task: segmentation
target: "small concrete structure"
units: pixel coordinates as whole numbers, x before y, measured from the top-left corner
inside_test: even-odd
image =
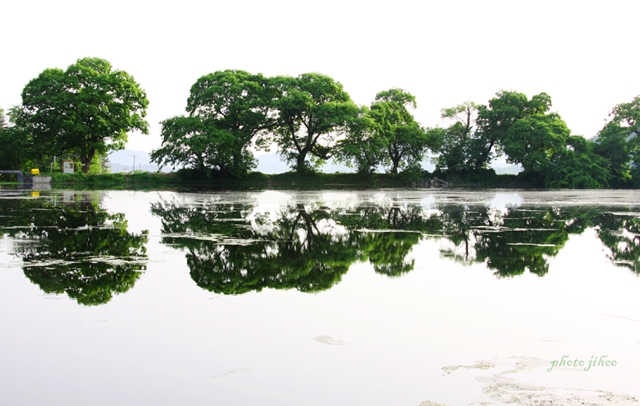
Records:
[[[68,174],[73,174],[74,172],[74,163],[73,161],[65,160],[63,162],[63,173]]]
[[[0,170],[0,174],[16,174],[18,183],[19,182],[24,183],[28,182],[28,177],[24,175],[21,171],[13,170]]]
[[[0,170],[0,174],[15,174],[18,182],[22,183],[37,184],[47,184],[51,182],[52,177],[38,176],[30,176],[24,175],[21,171],[13,170]]]

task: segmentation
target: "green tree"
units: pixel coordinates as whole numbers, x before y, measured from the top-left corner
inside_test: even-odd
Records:
[[[619,186],[626,186],[631,179],[631,174],[632,164],[637,167],[640,166],[640,95],[627,103],[622,103],[614,107],[609,115],[611,119],[598,134],[594,148],[594,152],[603,157],[608,161],[608,166],[613,178],[614,185]]]
[[[95,154],[124,148],[128,132],[135,130],[148,134],[148,124],[144,119],[148,102],[145,93],[131,75],[124,71],[112,70],[110,63],[103,59],[95,58],[83,58],[68,67],[66,71],[59,69],[47,69],[26,85],[22,93],[22,112],[19,116],[18,124],[34,137],[34,148],[39,148],[48,155],[60,155],[64,152],[73,152],[79,156],[83,172],[89,172],[91,163]]]
[[[488,107],[481,107],[477,121],[481,131],[486,132],[486,138],[500,143],[499,148],[506,153],[509,162],[522,165],[527,174],[542,177],[549,167],[552,156],[566,148],[566,142],[571,132],[558,114],[549,112],[551,105],[551,97],[544,92],[534,96],[529,100],[524,94],[510,91],[499,91],[494,99],[490,99]]]
[[[253,166],[253,159],[248,151],[243,151],[244,161],[234,160],[234,149],[237,145],[237,140],[231,133],[226,130],[219,128],[217,120],[191,116],[176,116],[162,122],[161,135],[163,139],[162,146],[151,153],[151,161],[158,163],[161,167],[168,165],[176,167],[180,166],[194,169],[200,178],[209,176],[212,169],[216,169],[225,177],[231,174],[237,175]]]
[[[349,122],[345,138],[338,141],[334,157],[336,161],[344,164],[350,167],[356,167],[358,173],[365,175],[371,174],[380,163],[384,154],[385,148],[385,140],[381,138],[375,130],[375,122],[371,116],[369,108],[362,105],[357,115],[352,118]]]
[[[458,176],[480,171],[487,168],[491,160],[498,155],[496,138],[491,138],[491,134],[481,130],[477,127],[476,120],[480,110],[485,107],[468,101],[453,107],[441,109],[441,118],[445,120],[454,120],[453,124],[445,130],[437,129],[442,132],[439,150],[440,154],[437,159],[437,170]]]
[[[350,96],[343,88],[342,84],[327,76],[315,73],[306,73],[295,78],[289,77],[282,77],[274,78],[274,84],[278,91],[276,105],[278,112],[277,124],[273,136],[273,140],[279,147],[279,155],[299,173],[310,171],[321,165],[335,153],[335,143],[339,135],[345,132],[348,124],[358,113],[358,108],[351,100]]]
[[[408,167],[419,167],[430,141],[426,131],[417,123],[409,112],[407,107],[417,107],[415,97],[402,89],[393,88],[389,90],[378,93],[372,106],[370,114],[375,123],[375,131],[384,143],[385,149],[382,157],[384,165],[388,166],[391,173],[397,174],[399,168]]]
[[[3,114],[0,114],[0,121],[2,125],[0,128],[0,159],[0,170],[26,170],[30,167],[38,167],[43,160],[48,158],[42,155],[38,156],[33,149],[32,137],[21,128],[15,124],[17,115],[21,113],[20,108],[13,107],[9,112],[9,119],[10,123],[7,123]],[[1,175],[7,177],[14,175]]]
[[[262,74],[253,74],[240,70],[225,70],[208,74],[198,79],[191,89],[186,108],[191,117],[198,117],[206,128],[208,136],[214,139],[214,143],[227,150],[228,157],[221,157],[220,148],[213,148],[217,156],[210,159],[221,161],[229,161],[222,164],[233,176],[241,176],[255,166],[254,159],[248,148],[253,143],[260,148],[266,141],[259,135],[274,126],[273,102],[276,91],[269,78],[265,78]]]
[[[162,147],[152,152],[151,159],[160,165],[182,166],[196,170],[199,176],[210,175],[211,170],[218,170],[222,177],[240,177],[255,167],[255,160],[249,148],[252,144],[259,146],[264,144],[260,134],[274,125],[272,110],[273,99],[275,90],[262,74],[252,74],[239,70],[226,70],[216,72],[200,77],[192,87],[187,103],[188,116],[176,116],[162,122]]]
[[[20,170],[25,169],[26,164],[30,155],[29,150],[30,145],[29,140],[25,134],[14,127],[6,127],[0,131],[0,145],[3,145],[0,149],[0,170]]]
[[[549,168],[546,174],[545,185],[554,188],[567,188],[596,189],[603,188],[608,186],[611,175],[608,169],[608,162],[602,157],[593,152],[591,143],[581,136],[571,136],[567,138],[567,148],[560,151],[552,158]]]

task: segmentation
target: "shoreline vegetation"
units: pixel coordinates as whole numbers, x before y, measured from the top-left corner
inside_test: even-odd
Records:
[[[81,172],[66,174],[57,172],[40,174],[51,177],[50,185],[54,188],[69,186],[87,186],[111,189],[147,188],[180,186],[185,187],[222,189],[267,188],[287,188],[324,189],[328,187],[344,188],[353,187],[360,189],[395,188],[441,188],[448,187],[487,188],[537,188],[541,187],[518,175],[504,174],[487,177],[481,181],[476,178],[441,178],[442,174],[425,171],[421,174],[406,174],[374,173],[365,175],[356,173],[306,173],[300,174],[293,172],[274,174],[266,174],[259,172],[252,172],[239,179],[207,178],[201,180],[188,171],[167,173],[138,171],[134,173],[85,174]],[[0,182],[0,186],[22,185],[18,182]]]

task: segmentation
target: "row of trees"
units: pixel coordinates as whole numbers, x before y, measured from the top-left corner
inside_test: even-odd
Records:
[[[486,106],[468,102],[441,111],[442,118],[454,122],[448,127],[424,128],[418,124],[408,109],[417,107],[415,97],[403,89],[392,89],[378,93],[370,107],[355,105],[340,84],[329,77],[318,74],[271,78],[229,69],[204,76],[193,85],[187,104],[188,116],[173,117],[162,123],[163,146],[152,153],[152,159],[161,165],[188,166],[204,175],[215,169],[225,176],[241,176],[255,165],[250,147],[264,148],[276,144],[280,155],[298,173],[317,170],[329,157],[355,168],[362,174],[370,174],[382,165],[390,173],[419,169],[427,153],[435,154],[438,174],[445,177],[468,178],[496,174],[488,168],[496,157],[505,156],[508,162],[518,164],[523,168],[522,178],[529,183],[557,188],[595,188],[629,186],[634,171],[640,161],[638,138],[638,119],[640,115],[640,97],[615,107],[608,122],[593,143],[581,136],[573,135],[559,114],[551,111],[552,104],[549,94],[541,93],[529,99],[525,94],[501,90]]]
[[[360,174],[370,174],[382,166],[388,172],[419,170],[427,152],[434,156],[439,176],[465,178],[495,174],[488,169],[494,157],[505,156],[508,162],[519,164],[524,170],[522,177],[536,184],[552,187],[589,188],[630,185],[634,177],[638,182],[640,96],[630,102],[617,105],[612,111],[610,119],[593,142],[572,134],[558,114],[551,111],[551,97],[544,92],[529,98],[520,92],[501,91],[485,105],[468,102],[441,111],[442,119],[454,122],[448,127],[425,128],[415,121],[409,109],[417,107],[415,97],[405,90],[395,88],[379,92],[370,107],[356,105],[340,83],[325,75],[308,73],[295,77],[280,76],[270,77],[238,70],[224,70],[203,76],[192,86],[186,108],[187,114],[170,118],[161,123],[162,146],[152,152],[152,160],[160,165],[189,168],[201,177],[219,176],[238,178],[255,168],[255,159],[251,151],[277,146],[279,155],[298,173],[314,171],[330,158],[356,168]],[[22,105],[10,109],[10,126],[1,118],[2,166],[12,170],[31,160],[71,153],[78,157],[85,172],[89,172],[95,157],[124,147],[128,132],[137,130],[148,134],[148,124],[144,119],[148,102],[145,93],[128,73],[112,69],[107,60],[85,57],[65,70],[47,69],[24,87]]]
[[[267,148],[277,144],[279,155],[299,174],[317,169],[331,157],[357,167],[359,171],[369,173],[379,164],[386,166],[391,173],[397,173],[400,168],[419,165],[429,141],[428,132],[415,121],[407,108],[416,106],[415,97],[400,88],[378,93],[371,108],[356,106],[340,83],[327,76],[315,73],[307,73],[294,78],[281,76],[271,78],[236,70],[225,70],[203,76],[192,86],[186,109],[189,114],[168,119],[162,122],[163,146],[152,153],[152,159],[160,165],[189,166],[203,175],[217,169],[223,176],[241,176],[256,165],[250,147]]]
[[[638,138],[640,111],[640,96],[629,103],[624,103],[615,107],[611,114],[611,118],[592,143],[581,136],[572,135],[566,124],[557,113],[550,112],[552,98],[544,92],[529,99],[524,94],[510,91],[501,91],[485,106],[468,102],[452,108],[442,110],[442,118],[456,121],[448,129],[433,129],[441,134],[437,167],[439,171],[460,176],[476,173],[488,167],[492,159],[504,154],[509,162],[521,165],[524,170],[522,176],[532,182],[554,188],[600,188],[610,186],[628,186],[640,161]]]

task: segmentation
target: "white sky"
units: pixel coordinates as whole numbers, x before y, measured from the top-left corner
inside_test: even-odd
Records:
[[[132,74],[148,94],[150,135],[131,134],[126,148],[148,152],[161,145],[159,121],[183,113],[191,85],[201,76],[217,70],[239,69],[270,76],[320,72],[340,81],[356,103],[369,105],[377,92],[394,87],[404,88],[417,97],[416,119],[425,126],[448,125],[439,119],[439,110],[469,100],[485,104],[500,89],[522,92],[529,96],[546,91],[552,98],[554,111],[559,112],[573,133],[590,137],[598,132],[612,107],[640,95],[638,29],[640,1],[400,1],[215,1],[145,2],[133,0],[101,2],[83,1],[38,1],[22,0],[3,3],[0,36],[3,40],[0,85],[0,107],[6,109],[21,102],[20,94],[24,86],[46,68],[65,68],[80,58],[92,56],[107,59],[115,68]]]

